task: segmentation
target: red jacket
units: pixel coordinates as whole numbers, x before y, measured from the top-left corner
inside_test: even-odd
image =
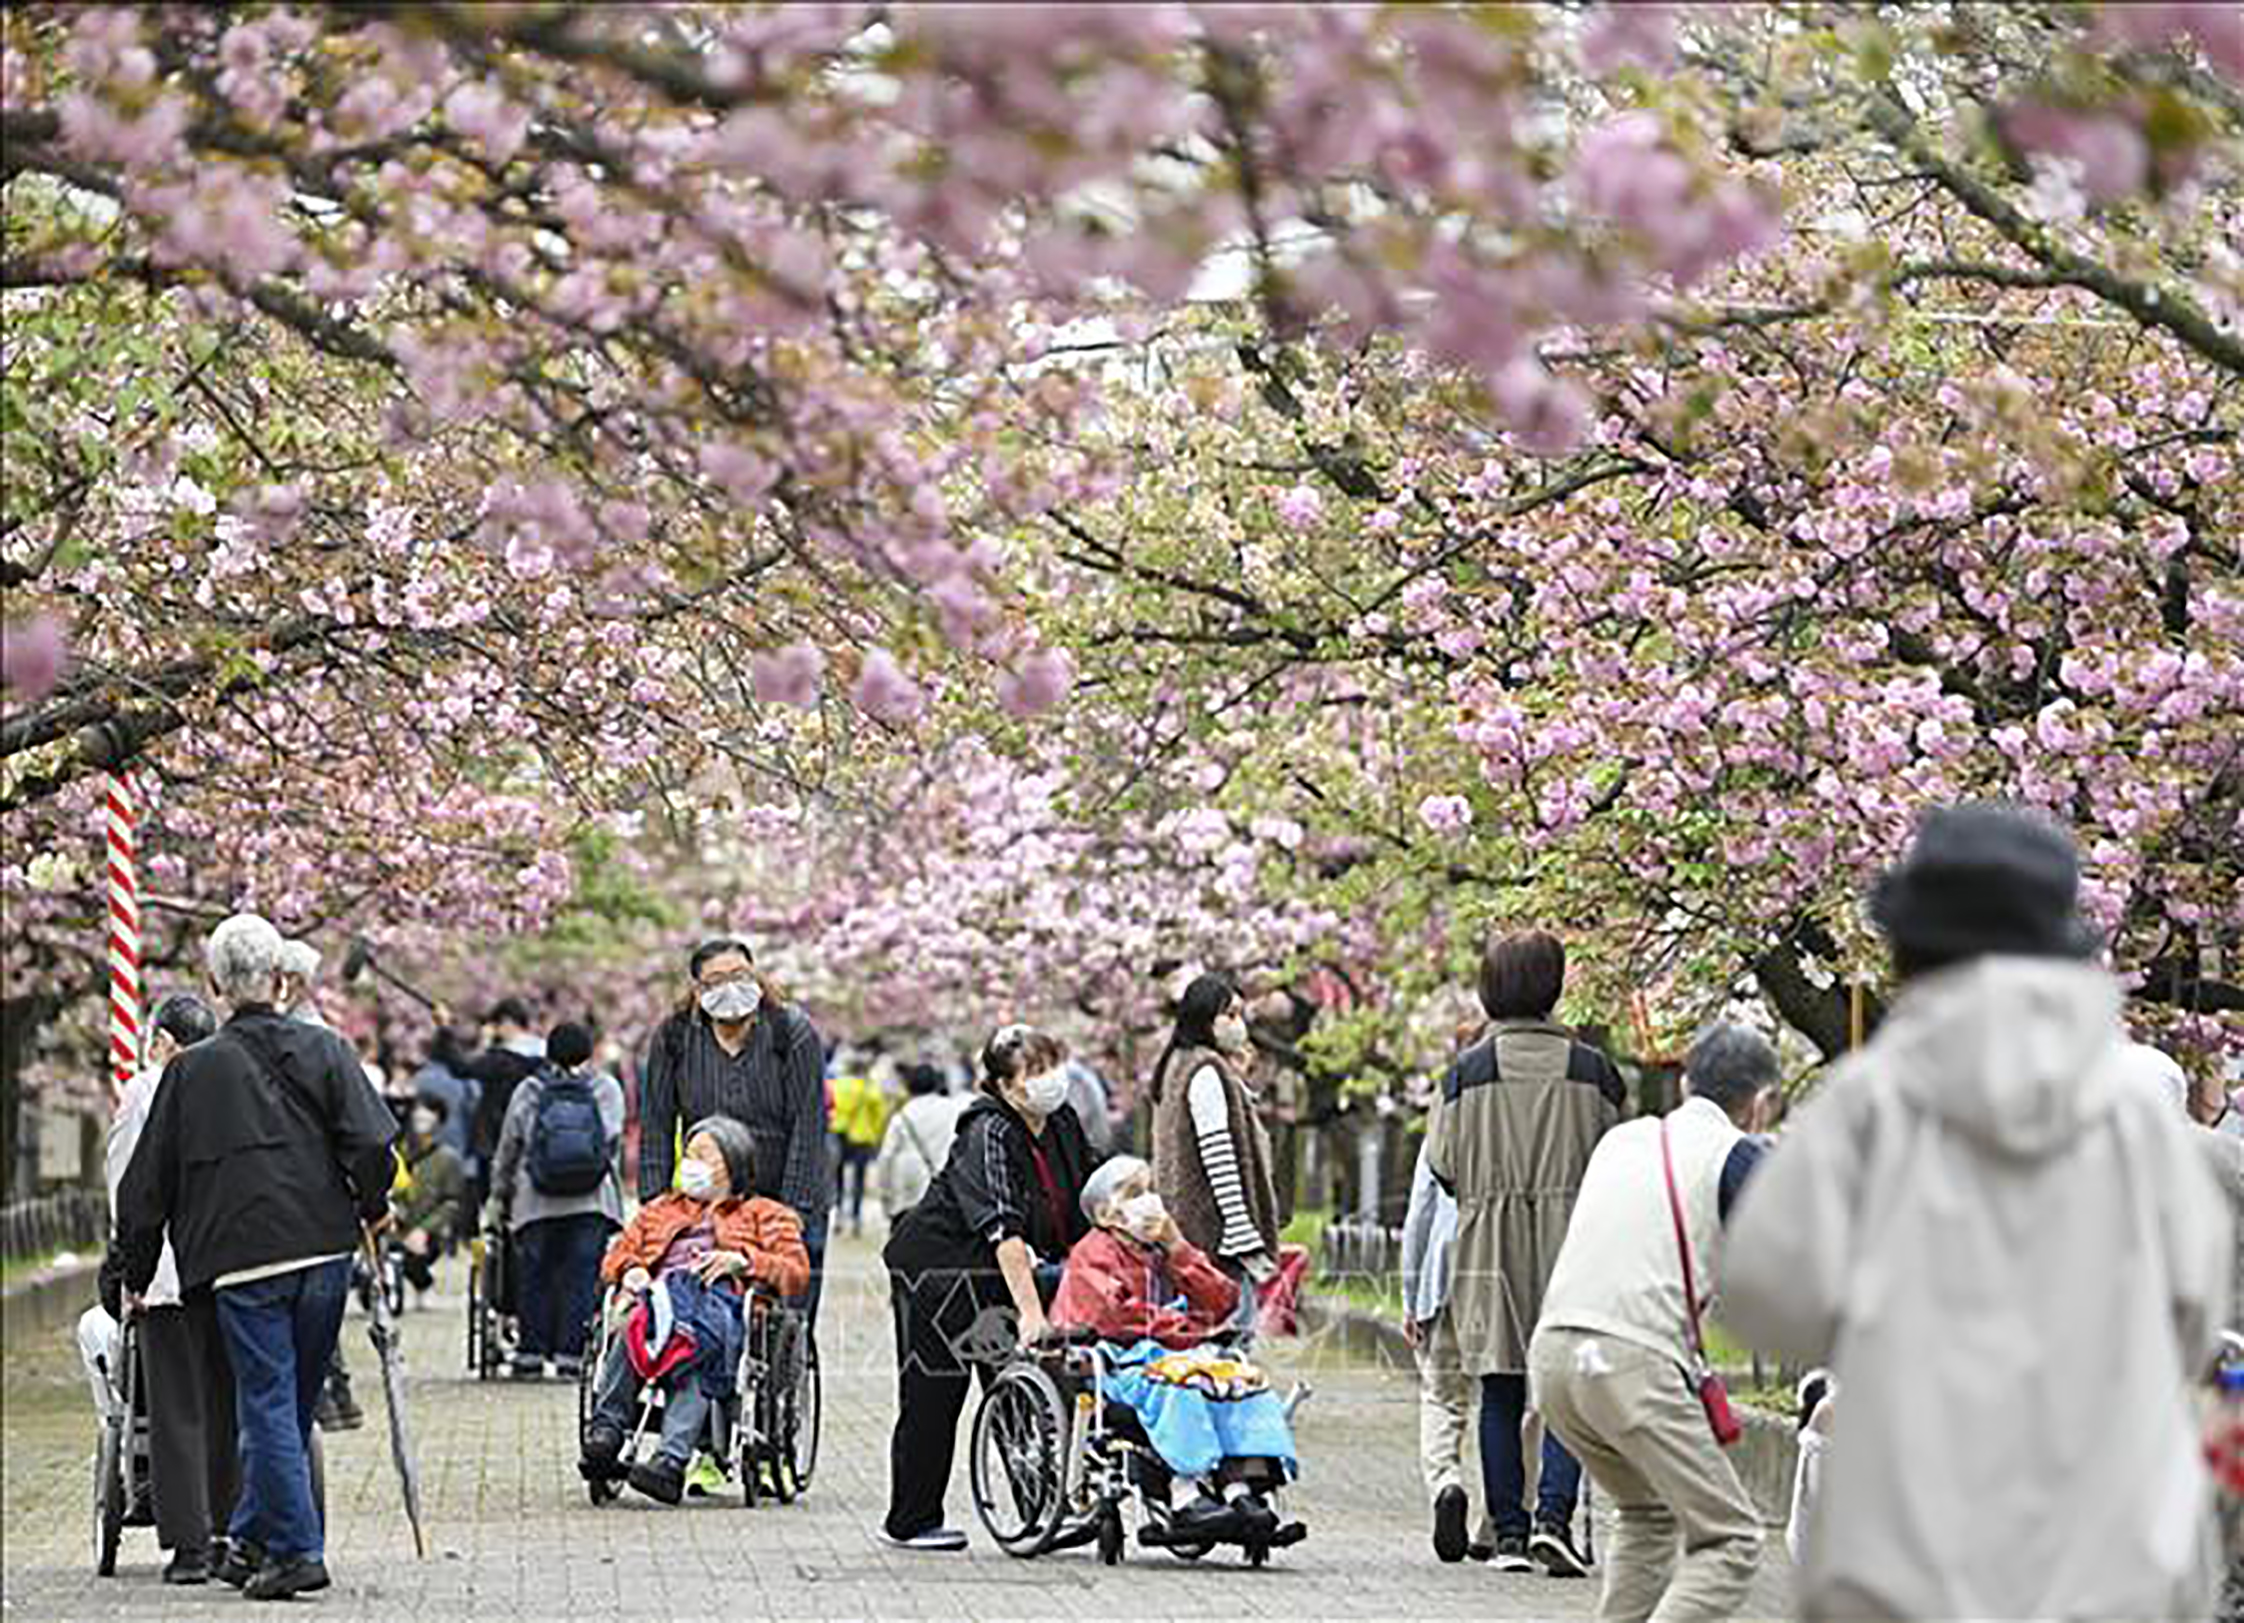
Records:
[[[1093,1328],[1102,1339],[1130,1344],[1147,1337],[1177,1348],[1192,1346],[1228,1321],[1237,1307],[1238,1287],[1211,1263],[1204,1253],[1183,1240],[1166,1249],[1145,1245],[1119,1231],[1095,1229],[1071,1249],[1050,1317],[1056,1326]],[[1185,1307],[1172,1306],[1181,1294]]]
[[[786,1297],[798,1296],[808,1289],[811,1267],[794,1210],[770,1198],[727,1198],[714,1206],[715,1248],[739,1252],[750,1261],[750,1277]],[[712,1208],[677,1191],[669,1191],[640,1207],[630,1224],[614,1237],[602,1262],[601,1277],[605,1283],[615,1284],[634,1265],[652,1270],[675,1237],[712,1215]]]

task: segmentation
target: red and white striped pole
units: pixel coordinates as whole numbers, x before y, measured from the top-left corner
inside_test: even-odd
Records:
[[[107,859],[109,918],[110,1018],[110,1058],[113,1092],[120,1098],[140,1067],[141,998],[139,905],[136,857],[136,831],[139,809],[129,772],[109,776],[107,794]]]

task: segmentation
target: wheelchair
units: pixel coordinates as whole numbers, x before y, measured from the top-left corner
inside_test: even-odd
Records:
[[[114,1577],[123,1529],[127,1527],[151,1527],[156,1524],[148,1402],[142,1375],[140,1351],[141,1325],[138,1316],[128,1316],[120,1323],[113,1361],[104,1359],[102,1371],[112,1398],[97,1441],[94,1489],[95,1569],[99,1577]],[[315,1505],[324,1524],[326,1512],[323,1441],[316,1427],[309,1441],[309,1461]]]
[[[751,1285],[741,1303],[745,1332],[734,1397],[713,1407],[703,1446],[742,1493],[744,1508],[754,1508],[763,1497],[785,1505],[808,1491],[815,1470],[822,1421],[822,1385],[816,1344],[803,1311],[763,1286]],[[579,1449],[584,1446],[594,1415],[601,1375],[623,1334],[622,1288],[609,1287],[587,1333],[578,1386]],[[608,1473],[586,1479],[590,1502],[597,1507],[616,1500],[643,1440],[659,1433],[666,1393],[651,1381],[641,1388],[622,1452]]]
[[[509,1237],[502,1231],[478,1231],[468,1244],[469,1266],[467,1301],[466,1361],[469,1372],[480,1380],[503,1378],[511,1367],[517,1337],[511,1312],[511,1282],[509,1276]]]
[[[1189,1563],[1213,1551],[1216,1541],[1186,1536],[1174,1526],[1173,1474],[1150,1443],[1133,1410],[1108,1396],[1108,1355],[1091,1331],[1056,1331],[1034,1349],[1013,1353],[983,1392],[971,1430],[970,1477],[977,1516],[998,1546],[1017,1559],[1095,1543],[1102,1565],[1118,1565],[1127,1546],[1125,1511],[1135,1511],[1138,1543]],[[1273,1549],[1299,1540],[1298,1530],[1289,1538],[1249,1533],[1221,1541],[1238,1546],[1248,1566],[1263,1567]],[[1287,1526],[1282,1510],[1282,1480],[1274,1466],[1257,1469],[1246,1478],[1280,1513],[1280,1528]],[[1310,1393],[1302,1386],[1286,1401],[1289,1418]]]
[[[147,1402],[140,1370],[140,1327],[136,1318],[128,1317],[120,1325],[112,1358],[103,1360],[102,1372],[112,1397],[97,1440],[94,1487],[95,1571],[101,1577],[114,1576],[123,1529],[128,1526],[152,1526],[155,1520],[151,1470]]]

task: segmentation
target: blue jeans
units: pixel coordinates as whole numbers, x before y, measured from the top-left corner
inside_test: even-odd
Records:
[[[674,1373],[662,1383],[664,1400],[658,1456],[683,1470],[701,1440],[713,1407],[699,1376],[689,1368]],[[595,1417],[612,1425],[629,1437],[636,1417],[635,1400],[644,1384],[632,1365],[621,1335],[613,1340],[598,1381]]]
[[[231,1538],[252,1542],[274,1558],[322,1557],[324,1529],[313,1488],[309,1455],[314,1410],[341,1327],[350,1279],[348,1257],[216,1291],[217,1311],[234,1373],[242,1487],[229,1527]]]
[[[1499,1537],[1525,1537],[1531,1528],[1524,1504],[1524,1465],[1521,1449],[1521,1430],[1528,1392],[1525,1373],[1484,1374],[1478,1425],[1486,1510]],[[1545,1426],[1535,1520],[1539,1524],[1570,1529],[1579,1493],[1580,1467],[1553,1430]]]
[[[512,1234],[519,1279],[520,1353],[532,1356],[582,1357],[586,1331],[598,1300],[598,1271],[610,1228],[606,1216],[594,1212],[530,1222]]]

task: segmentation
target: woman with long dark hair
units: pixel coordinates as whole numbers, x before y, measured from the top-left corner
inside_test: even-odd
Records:
[[[1241,1284],[1241,1320],[1252,1323],[1255,1288],[1275,1276],[1279,1218],[1270,1144],[1244,1075],[1252,1047],[1241,997],[1229,977],[1212,972],[1193,979],[1180,1000],[1174,1031],[1154,1074],[1152,1135],[1157,1188],[1183,1235]]]
[[[880,1537],[899,1548],[963,1550],[967,1537],[943,1522],[943,1504],[972,1365],[986,1370],[1013,1345],[1031,1345],[1047,1328],[1045,1309],[1069,1250],[1091,1227],[1080,1203],[1085,1182],[1099,1160],[1069,1104],[1065,1045],[1047,1033],[1019,1023],[999,1029],[982,1051],[980,1094],[961,1116],[948,1157],[923,1196],[900,1217],[882,1256],[890,1270],[898,1346],[899,1410],[891,1450],[891,1497]]]

